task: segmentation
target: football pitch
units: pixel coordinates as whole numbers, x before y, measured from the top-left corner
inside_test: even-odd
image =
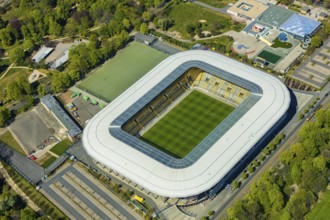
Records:
[[[147,131],[142,137],[142,139],[174,157],[179,158],[183,158],[197,145],[220,123],[234,110],[234,107],[228,105],[202,93],[194,90],[169,112],[158,122]]]
[[[85,90],[91,94],[102,99],[109,102],[113,100],[133,84],[161,61],[167,57],[167,55],[143,44],[134,41],[133,43],[104,64],[103,66],[98,69],[78,85],[79,88]]]

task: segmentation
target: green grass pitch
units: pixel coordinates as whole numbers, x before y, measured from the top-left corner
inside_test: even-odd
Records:
[[[93,73],[86,79],[78,85],[78,87],[104,100],[109,102],[113,100],[133,84],[161,61],[167,57],[167,55],[143,44],[134,41],[132,44],[119,53],[112,59],[111,59]]]
[[[234,107],[228,105],[202,93],[195,90],[185,98],[142,136],[142,139],[165,152],[177,158],[182,158],[185,156],[199,143],[222,121],[234,110]]]

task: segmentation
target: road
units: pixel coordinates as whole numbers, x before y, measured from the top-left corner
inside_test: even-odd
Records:
[[[8,147],[8,146],[0,142],[0,156],[10,165],[18,172],[28,181],[32,184],[35,184],[40,181],[43,176],[44,176],[44,169],[26,156],[24,156]]]
[[[219,219],[223,218],[227,216],[227,209],[231,207],[235,201],[242,198],[250,191],[251,185],[256,180],[263,174],[263,172],[277,165],[279,161],[279,157],[282,152],[290,147],[294,143],[297,141],[299,129],[306,121],[305,119],[313,115],[315,109],[317,109],[319,105],[325,105],[329,104],[330,100],[330,96],[325,96],[326,93],[329,93],[330,84],[328,83],[321,92],[316,95],[321,98],[316,105],[310,110],[303,120],[298,121],[296,116],[300,113],[297,113],[283,130],[286,131],[286,137],[284,141],[280,145],[275,152],[274,152],[269,156],[267,158],[263,164],[257,168],[255,172],[245,181],[239,189],[234,192],[224,204],[217,210],[215,212],[211,219]],[[315,93],[312,94],[315,95]]]

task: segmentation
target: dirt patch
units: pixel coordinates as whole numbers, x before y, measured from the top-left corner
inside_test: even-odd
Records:
[[[71,96],[73,93],[73,92],[69,90],[67,91],[64,93],[63,93],[57,97],[65,104],[68,104],[72,102],[73,100],[71,97]]]

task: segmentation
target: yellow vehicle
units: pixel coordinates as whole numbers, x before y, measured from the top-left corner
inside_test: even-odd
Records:
[[[141,203],[145,202],[144,201],[144,198],[141,197],[135,194],[133,196],[134,199]]]

